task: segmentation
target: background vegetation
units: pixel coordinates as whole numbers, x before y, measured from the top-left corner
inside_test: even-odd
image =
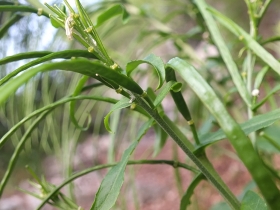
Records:
[[[280,22],[279,13],[280,1],[237,1],[233,0],[221,1],[207,1],[214,9],[203,10],[198,1],[177,0],[173,1],[156,0],[152,1],[107,1],[81,2],[94,25],[110,57],[123,69],[133,60],[140,60],[138,68],[131,76],[147,92],[152,101],[164,88],[157,90],[158,75],[151,64],[141,61],[149,55],[153,54],[160,57],[165,64],[174,57],[178,57],[194,66],[213,90],[228,112],[251,139],[255,151],[251,154],[258,156],[272,178],[264,183],[268,186],[279,183],[279,171],[277,167],[277,159],[280,148],[279,129],[279,94],[279,63],[275,60],[279,58]],[[97,165],[119,161],[126,148],[135,140],[139,129],[147,119],[139,112],[134,112],[129,109],[116,110],[110,117],[110,125],[115,134],[109,134],[102,120],[112,108],[115,101],[109,103],[99,102],[95,100],[80,100],[58,106],[33,128],[32,124],[40,119],[36,116],[23,124],[6,140],[5,136],[17,123],[37,110],[71,95],[79,95],[78,84],[82,86],[94,85],[83,89],[82,95],[108,97],[120,100],[120,95],[113,90],[97,82],[96,78],[83,79],[81,74],[58,70],[38,73],[1,102],[0,121],[1,151],[0,156],[0,177],[4,177],[10,166],[11,156],[29,130],[33,129],[20,150],[20,155],[4,189],[3,178],[1,184],[2,199],[13,195],[15,188],[24,180],[29,179],[38,184],[32,184],[38,188],[47,187],[41,193],[33,189],[31,194],[44,200],[55,187],[43,179],[50,167],[47,157],[53,157],[59,168],[58,172],[63,178],[57,185],[72,176],[74,172],[81,171]],[[52,52],[79,49],[83,50],[83,56],[68,54],[55,56],[44,61],[49,62],[55,57],[54,63],[67,59],[75,61],[75,57],[83,57],[92,58],[97,55],[84,54],[87,49],[75,39],[69,40],[61,26],[57,30],[55,21],[48,18],[51,9],[38,1],[31,0],[27,2],[0,1],[0,46],[0,73],[1,95],[5,90],[5,76],[17,69],[29,69],[28,63],[35,59],[42,58]],[[244,163],[247,169],[242,166],[245,172],[246,181],[235,192],[234,185],[241,179],[233,168],[233,172],[238,176],[233,178],[232,184],[226,183],[241,201],[248,188],[263,196],[273,210],[278,204],[268,199],[269,195],[257,190],[253,169],[261,166],[245,163],[251,153],[244,147],[243,151],[238,150],[234,142],[221,144],[215,142],[226,138],[220,128],[229,136],[225,127],[221,122],[227,119],[223,113],[215,112],[214,104],[208,106],[200,90],[192,89],[198,85],[186,80],[190,77],[197,81],[194,74],[182,75],[173,62],[169,65],[176,70],[177,78],[183,85],[181,89],[196,128],[188,126],[192,121],[185,118],[186,110],[181,111],[173,101],[174,95],[167,94],[157,111],[163,111],[190,141],[197,150],[197,156],[207,147],[206,152],[210,160],[222,161],[221,166],[233,165],[237,162]],[[141,144],[131,159],[169,159],[196,167],[184,153],[157,124],[146,135],[149,145],[141,149]],[[184,209],[192,192],[191,186],[200,186],[193,197],[189,209],[209,209],[217,201],[204,198],[200,190],[205,190],[199,182],[205,177],[184,172],[175,167],[173,180],[176,196],[180,198],[175,205]],[[139,188],[133,181],[139,178],[134,170],[139,166],[130,166],[127,170],[126,181],[114,209],[144,209],[144,204],[137,194]],[[61,197],[57,200],[53,199],[50,203],[62,209],[81,207],[88,209],[94,200],[94,195],[84,195],[90,197],[84,200],[78,194],[80,189],[72,183],[66,186]],[[11,10],[9,6],[15,7],[19,4],[35,9],[31,11]],[[25,56],[26,60],[8,56],[35,51],[34,55]],[[96,192],[106,171],[101,171],[96,179],[99,183],[92,190]],[[216,17],[215,21],[221,34],[222,40],[207,15]],[[55,4],[69,15],[69,9],[65,9],[62,2],[46,2],[50,5]],[[221,50],[223,42],[228,47],[231,58],[226,60],[225,52]],[[217,13],[216,9],[236,23],[230,22]],[[91,148],[91,154],[87,156],[85,151],[78,148]],[[225,209],[223,202],[211,209]],[[37,8],[43,8],[42,16],[37,16]],[[254,96],[250,93],[256,88],[260,92]],[[220,160],[226,155],[230,162]],[[71,6],[77,11],[75,3],[70,1]],[[164,201],[154,198],[151,203]],[[236,72],[231,71],[235,68],[230,60],[236,64]],[[164,175],[159,172],[160,179],[164,179]],[[208,188],[215,189],[210,185],[204,185]],[[250,170],[253,179],[248,175]],[[153,57],[152,64],[157,60]],[[192,178],[197,181],[190,183]],[[179,131],[174,129],[179,136]],[[154,205],[151,209],[157,209]],[[39,60],[38,64],[44,63]]]

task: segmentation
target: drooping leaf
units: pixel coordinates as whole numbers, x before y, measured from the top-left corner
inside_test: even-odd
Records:
[[[111,114],[115,111],[119,109],[122,109],[130,106],[132,104],[128,101],[131,99],[125,98],[122,99],[114,105],[112,107],[109,112],[105,117],[104,119],[104,123],[105,127],[108,132],[113,133],[111,130],[109,123],[109,118]]]
[[[247,168],[251,174],[254,179],[267,202],[270,207],[276,209],[280,208],[280,201],[278,198],[280,197],[280,193],[275,183],[272,179],[270,171],[264,166],[263,162],[258,155],[255,150],[250,140],[243,131],[240,127],[232,118],[227,111],[223,104],[213,90],[209,85],[198,72],[195,68],[186,62],[178,58],[174,58],[169,61],[167,65],[177,71],[181,76],[188,84],[200,99],[204,105],[216,119],[228,138],[235,149],[239,157]]]
[[[53,63],[43,64],[39,66],[29,70],[25,72],[18,77],[13,78],[10,82],[5,84],[0,87],[0,106],[5,102],[8,97],[12,94],[22,85],[38,73],[47,71],[56,70],[58,69],[63,70],[75,72],[95,78],[96,77],[103,77],[109,80],[115,81],[121,86],[129,90],[138,94],[143,94],[143,90],[141,88],[138,84],[128,77],[113,70],[97,61],[93,62],[83,59],[75,59],[77,60],[66,61]]]
[[[258,115],[245,122],[240,124],[241,129],[243,130],[246,135],[248,135],[253,132],[260,130],[271,125],[275,122],[280,119],[280,109],[276,109],[278,110],[271,111],[264,114]],[[201,144],[197,146],[197,149],[202,149],[209,145],[214,143],[227,137],[222,129],[219,130],[213,133],[206,133],[201,136],[200,137]]]
[[[38,57],[41,57],[21,66],[4,77],[0,80],[0,85],[4,84],[6,82],[10,79],[15,76],[19,73],[29,68],[41,63],[51,60],[60,58],[69,59],[73,57],[81,57],[92,58],[96,58],[93,54],[88,52],[89,51],[81,50],[67,50],[63,51],[50,53],[46,52],[40,52],[22,53],[17,55],[11,56],[8,57],[8,59],[4,58],[5,59],[0,60],[0,65],[1,63],[5,63],[22,59]],[[44,56],[42,55],[47,54]]]
[[[159,79],[159,83],[156,89],[157,90],[162,87],[163,83],[165,80],[165,71],[164,64],[161,58],[157,56],[153,55],[155,54],[150,54],[142,60],[135,60],[128,63],[126,67],[127,76],[131,76],[130,75],[135,68],[139,66],[138,65],[145,63],[146,63],[152,66],[156,71],[158,75]]]
[[[264,201],[258,194],[254,192],[249,190],[245,195],[241,203],[241,210],[268,210],[267,204]]]
[[[97,17],[97,18],[95,26],[96,28],[100,26],[113,17],[117,16],[122,14],[122,20],[124,24],[128,22],[129,18],[129,14],[123,5],[119,4],[117,4],[108,9]]]
[[[92,205],[91,210],[108,210],[112,208],[116,201],[121,189],[124,179],[124,172],[130,156],[133,152],[138,144],[140,140],[151,126],[152,126],[153,122],[153,119],[151,119],[143,125],[139,131],[136,139],[124,153],[120,162],[109,171],[103,180],[96,195],[94,202]]]

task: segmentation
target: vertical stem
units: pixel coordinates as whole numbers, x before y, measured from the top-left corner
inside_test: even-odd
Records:
[[[181,148],[196,165],[205,176],[216,188],[225,199],[228,203],[233,209],[240,209],[240,204],[236,197],[234,195],[228,188],[217,173],[216,174],[214,170],[209,170],[207,166],[197,157],[177,135],[155,110],[153,110],[144,102],[142,98],[137,95],[134,95],[138,103],[158,124]]]
[[[257,20],[255,16],[255,13],[256,9],[253,4],[249,0],[245,0],[246,3],[248,8],[248,12],[250,20],[250,34],[253,39],[256,39],[258,33],[257,24]],[[247,51],[247,59],[246,57],[247,65],[247,89],[250,94],[252,91],[252,79],[253,75],[254,61],[255,60],[253,57],[252,52],[249,48]],[[253,145],[255,145],[256,137],[256,132],[252,132],[249,136],[251,140]],[[248,119],[251,119],[253,116],[254,115],[252,110],[249,106],[247,109]]]

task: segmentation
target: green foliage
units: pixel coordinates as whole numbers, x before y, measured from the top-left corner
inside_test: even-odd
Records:
[[[279,131],[279,122],[280,114],[278,97],[280,66],[277,56],[280,52],[274,43],[280,40],[277,34],[263,41],[260,24],[272,0],[245,1],[248,11],[249,32],[241,27],[243,23],[213,8],[205,0],[187,1],[180,0],[170,1],[101,1],[84,7],[79,0],[75,0],[75,8],[66,0],[62,6],[45,4],[45,8],[38,0],[30,0],[29,4],[23,5],[0,1],[1,21],[0,35],[3,57],[0,61],[0,130],[7,130],[0,140],[1,154],[5,147],[15,148],[9,155],[0,185],[0,196],[2,196],[15,171],[20,156],[35,151],[50,154],[55,154],[61,161],[65,180],[58,187],[48,183],[44,177],[40,179],[29,166],[28,171],[36,181],[31,184],[41,190],[41,194],[23,191],[43,200],[37,209],[42,209],[47,202],[59,209],[83,209],[75,203],[73,180],[92,172],[112,167],[104,178],[92,202],[92,209],[108,210],[114,207],[124,209],[117,201],[125,179],[127,165],[146,164],[165,164],[175,167],[175,177],[181,199],[180,210],[193,206],[192,198],[201,181],[205,180],[211,183],[227,204],[221,203],[211,209],[225,209],[229,207],[233,209],[280,209],[280,193],[275,180],[279,180],[279,173],[273,161],[273,155],[280,152]],[[240,161],[246,168],[259,191],[260,195],[244,187],[244,195],[242,199],[236,197],[217,171],[213,167],[206,154],[205,150],[223,139],[227,139]],[[5,56],[5,50],[8,46],[10,29],[19,27],[22,23],[35,20],[35,13],[56,28],[57,33],[48,49],[40,46],[9,56]],[[108,152],[108,163],[102,165],[96,161],[96,166],[77,172],[73,169],[74,155],[81,139],[92,134],[99,136],[109,132],[111,136]],[[172,149],[173,160],[144,159],[134,160],[133,152],[150,127],[154,128],[154,137],[153,158],[160,154],[170,137],[175,145]],[[179,167],[191,171],[192,181],[184,192]],[[178,147],[193,163],[194,167],[178,161]],[[30,34],[22,34],[22,38],[28,47]],[[197,43],[205,48],[206,56],[200,55]],[[120,150],[125,143],[125,138],[130,140],[129,147],[124,151]],[[113,162],[117,153],[122,154],[119,162]],[[59,190],[67,184],[67,196]],[[111,131],[109,118],[114,118],[114,127]],[[207,48],[214,48],[215,53],[207,52]],[[201,201],[199,194],[196,199],[199,207]],[[139,207],[135,195],[135,210]],[[47,33],[46,27],[42,27],[42,34]],[[130,179],[135,178],[133,173],[129,173]],[[114,17],[122,15],[122,21]],[[188,31],[184,29],[181,25],[187,25]],[[111,114],[119,109],[117,116]],[[151,75],[151,68],[157,73]],[[109,109],[105,104],[113,104]],[[229,35],[228,30],[236,37]],[[225,26],[220,28],[218,24]]]
[[[247,192],[244,197],[241,203],[241,210],[266,210],[268,209],[266,204],[262,198],[259,195],[252,191],[247,191]]]

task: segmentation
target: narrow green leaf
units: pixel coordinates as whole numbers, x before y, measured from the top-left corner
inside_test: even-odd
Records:
[[[271,53],[270,53],[266,50],[244,30],[231,20],[213,8],[209,8],[209,10],[217,19],[217,20],[229,30],[237,36],[238,36],[240,40],[243,40],[248,47],[260,58],[268,65],[277,73],[280,75],[280,64],[278,60],[273,57]]]
[[[252,191],[248,191],[245,195],[241,203],[241,210],[268,210],[267,204],[264,201],[258,194]]]
[[[121,189],[124,179],[124,172],[130,156],[133,152],[138,144],[140,140],[145,134],[150,127],[151,127],[153,123],[153,119],[151,119],[142,126],[135,141],[131,144],[129,148],[125,150],[125,151],[120,162],[109,171],[103,180],[99,189],[97,193],[93,204],[92,205],[91,210],[108,210],[112,208],[116,201]]]
[[[164,64],[161,58],[157,56],[153,55],[155,54],[150,54],[142,60],[135,60],[128,63],[126,67],[127,76],[131,76],[130,75],[135,68],[139,65],[145,63],[150,64],[156,71],[158,75],[159,79],[159,83],[156,89],[157,90],[162,87],[164,80],[165,82],[165,71]]]
[[[275,122],[280,119],[280,109],[278,109],[267,113],[256,116],[245,122],[241,124],[240,125],[241,128],[246,135],[248,135],[253,132],[260,130],[271,125]],[[222,129],[219,130],[213,133],[209,133],[203,134],[200,138],[201,144],[197,146],[196,150],[200,149],[204,149],[207,146],[225,138],[227,137]]]
[[[171,94],[174,101],[179,111],[185,119],[185,120],[190,121],[192,120],[191,113],[190,115],[189,109],[186,102],[185,101],[181,91],[177,92],[175,91],[171,91]],[[177,81],[175,73],[173,69],[168,67],[165,69],[166,73],[166,82],[173,81]]]
[[[121,86],[131,91],[141,95],[143,91],[139,85],[128,77],[113,70],[97,61],[93,62],[83,59],[77,59],[75,60],[67,61],[45,64],[43,64],[30,70],[25,72],[18,77],[12,79],[10,82],[0,86],[0,107],[4,103],[9,96],[14,93],[17,89],[31,78],[37,74],[37,73],[46,71],[57,70],[57,69],[75,72],[95,78],[96,77],[103,77],[116,82]]]
[[[178,90],[180,90],[182,86],[182,84],[174,81],[169,81],[162,89],[154,101],[154,106],[157,107],[159,105],[169,92],[169,91],[175,89],[178,93]]]
[[[210,13],[207,9],[208,5],[206,4],[204,0],[196,0],[195,2],[202,15],[209,30],[211,34],[211,37],[215,43],[218,48],[221,55],[227,67],[235,85],[237,87],[238,91],[242,98],[250,108],[251,104],[250,96],[244,83],[238,69],[222,36],[219,30],[215,21]]]
[[[105,127],[108,132],[113,133],[111,130],[109,123],[109,118],[112,113],[117,110],[125,108],[131,105],[132,104],[128,101],[131,99],[125,98],[122,99],[114,105],[112,107],[109,112],[105,117],[104,119],[104,123]]]
[[[108,9],[97,17],[96,23],[95,26],[96,28],[100,26],[113,17],[118,15],[122,14],[122,20],[124,24],[128,22],[129,18],[129,14],[126,10],[123,5],[119,4],[117,4]]]
[[[17,5],[7,5],[3,6],[0,6],[0,12],[5,12],[9,11],[18,12],[26,12],[33,13],[37,14],[38,13],[38,9],[30,7],[31,6]],[[45,16],[45,17],[49,18],[48,12],[47,14],[44,10],[46,9],[42,10],[41,15]],[[43,9],[43,7],[40,8]]]
[[[26,64],[13,71],[0,80],[0,86],[19,73],[29,68],[41,63],[55,59],[61,58],[68,59],[72,58],[73,57],[81,57],[92,58],[96,58],[93,54],[88,52],[89,51],[81,50],[66,50],[64,51],[56,52],[47,54],[48,52],[38,52],[36,55],[36,52],[27,53],[23,53],[13,56],[11,56],[7,59],[3,59],[4,64],[6,61],[12,62],[10,61],[15,61],[17,59],[22,59],[31,58],[31,56],[36,57],[34,56],[41,57]],[[41,56],[45,54],[43,53],[46,53],[46,56],[42,57]],[[1,64],[1,59],[0,62]]]
[[[174,58],[168,62],[168,66],[172,68],[178,72],[181,76],[188,84],[204,104],[205,106],[212,114],[214,116],[235,149],[239,157],[247,168],[251,174],[260,190],[268,203],[272,209],[280,209],[280,193],[273,180],[270,172],[264,165],[258,154],[256,152],[250,140],[242,130],[238,124],[234,121],[227,111],[223,104],[219,99],[213,90],[202,77],[194,67],[182,60],[178,58]]]
[[[42,57],[50,54],[54,52],[48,51],[34,51],[32,52],[27,52],[16,54],[17,55],[8,56],[2,59],[0,59],[0,65],[6,64],[12,62],[21,60],[26,59]]]

